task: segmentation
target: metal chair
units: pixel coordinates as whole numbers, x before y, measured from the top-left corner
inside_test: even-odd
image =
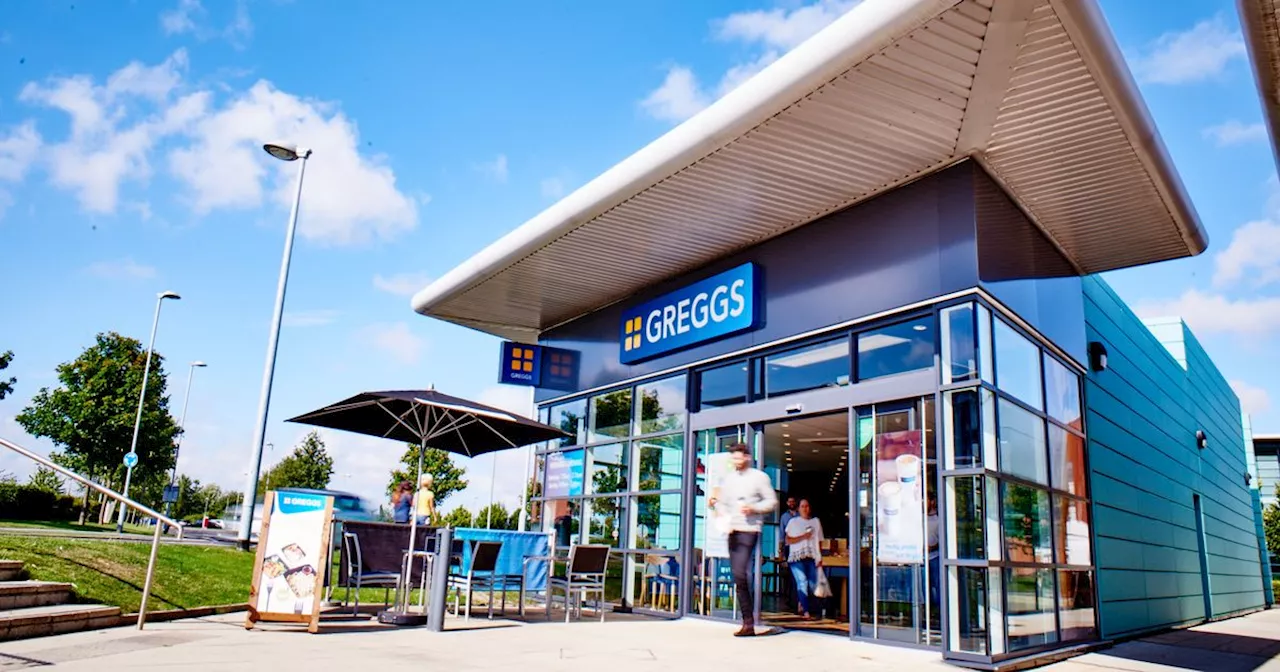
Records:
[[[384,603],[390,604],[387,598],[391,588],[399,588],[400,574],[393,572],[376,572],[365,571],[362,558],[360,544],[358,535],[350,532],[344,532],[342,538],[344,557],[346,561],[347,578],[346,585],[346,601],[350,602],[351,590],[353,582],[356,590],[356,596],[353,608],[353,615],[359,615],[360,591],[363,586],[384,587]]]
[[[491,620],[493,613],[493,594],[495,587],[501,587],[503,610],[505,612],[506,577],[496,573],[498,559],[502,546],[502,542],[490,541],[478,541],[473,544],[470,564],[466,574],[450,574],[448,586],[454,590],[454,616],[458,615],[460,608],[461,594],[465,588],[466,596],[465,619],[470,619],[473,592],[476,587],[488,589],[488,616]]]
[[[578,596],[578,611],[580,616],[582,602],[588,594],[597,594],[596,606],[601,622],[605,621],[603,607],[606,575],[611,547],[607,545],[577,545],[571,548],[564,577],[549,577],[547,587],[547,617],[550,621],[555,589],[563,590],[567,624],[573,611],[574,595]]]

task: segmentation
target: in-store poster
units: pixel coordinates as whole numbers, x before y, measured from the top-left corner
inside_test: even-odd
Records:
[[[875,500],[876,510],[877,559],[880,563],[895,564],[921,564],[924,559],[925,534],[923,521],[925,464],[922,458],[922,435],[919,429],[879,434],[876,438]]]
[[[705,539],[703,549],[706,558],[729,558],[728,538],[729,532],[730,504],[717,501],[717,508],[706,511],[706,520],[704,526]],[[733,471],[731,452],[710,453],[704,457],[706,472],[707,491],[714,496],[718,495],[725,477]]]
[[[261,620],[270,620],[269,614],[309,615],[315,613],[316,602],[322,595],[323,568],[328,560],[328,522],[332,509],[332,497],[303,493],[273,492],[273,505],[264,524],[264,537],[258,541],[265,546],[259,556],[262,560],[260,565],[255,606]]]
[[[576,497],[583,494],[583,490],[585,470],[585,455],[583,450],[573,450],[548,454],[545,493],[546,498]]]

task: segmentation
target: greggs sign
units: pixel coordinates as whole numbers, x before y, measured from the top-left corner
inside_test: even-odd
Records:
[[[756,287],[757,283],[755,263],[747,263],[627,310],[623,314],[620,338],[620,359],[625,365],[757,327]]]

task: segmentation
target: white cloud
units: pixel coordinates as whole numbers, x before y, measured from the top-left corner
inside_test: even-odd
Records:
[[[109,76],[105,85],[96,85],[86,75],[52,79],[43,84],[28,83],[19,94],[20,101],[64,111],[71,119],[71,134],[67,140],[49,146],[47,161],[52,180],[57,185],[75,192],[83,208],[91,212],[112,213],[116,210],[121,183],[128,181],[145,182],[151,175],[148,153],[159,139],[188,123],[203,110],[204,97],[197,93],[169,103],[189,62],[185,50],[179,50],[155,67],[132,62]],[[123,120],[146,100],[159,110],[129,125]]]
[[[476,169],[491,179],[499,183],[506,183],[509,175],[508,164],[508,157],[504,154],[499,154],[493,161],[483,162],[475,166]]]
[[[286,327],[301,328],[331,325],[338,318],[339,312],[335,310],[317,309],[315,310],[293,311],[285,312],[282,317],[282,325]]]
[[[503,385],[498,385],[482,390],[476,401],[483,404],[518,414],[525,417],[533,417],[533,388],[523,386]]]
[[[1202,132],[1203,137],[1213,140],[1218,147],[1259,142],[1267,140],[1267,132],[1263,123],[1244,124],[1236,120],[1230,120],[1224,123],[1206,128]]]
[[[543,179],[540,185],[541,193],[544,197],[552,199],[560,199],[566,192],[565,180],[555,177]]]
[[[796,7],[738,12],[712,22],[712,33],[717,40],[743,44],[752,55],[745,61],[732,66],[723,74],[714,90],[705,89],[691,70],[683,65],[675,65],[669,68],[663,83],[640,102],[641,108],[652,117],[665,121],[678,122],[689,118],[755,75],[789,51],[858,5],[862,0],[818,0],[813,3]]]
[[[791,50],[858,5],[862,0],[820,0],[814,3],[790,9],[780,8],[739,12],[713,22],[713,32],[718,39],[729,41],[735,40],[750,44],[758,43],[772,49]]]
[[[117,280],[131,280],[150,279],[156,277],[157,271],[154,267],[137,263],[131,258],[117,260],[96,262],[91,264],[85,269],[86,273],[99,278]]]
[[[36,158],[42,143],[42,138],[36,130],[34,122],[28,121],[20,125],[13,127],[6,133],[0,136],[0,181],[19,182],[24,178],[28,169]]]
[[[1191,289],[1176,299],[1164,301],[1144,302],[1135,307],[1135,311],[1144,318],[1178,316],[1184,319],[1196,334],[1200,335],[1223,333],[1255,337],[1266,336],[1280,330],[1280,297],[1271,297],[1236,299]]]
[[[1269,220],[1262,220],[1247,223],[1236,230],[1229,245],[1215,256],[1213,283],[1215,287],[1223,288],[1246,279],[1254,288],[1280,281],[1280,224]]]
[[[1234,59],[1245,57],[1246,49],[1240,32],[1229,27],[1221,16],[1198,23],[1188,30],[1166,32],[1137,53],[1128,57],[1135,74],[1140,82],[1160,84],[1181,84],[1205,81],[1219,76]]]
[[[664,121],[679,122],[693,116],[710,104],[710,98],[702,89],[692,71],[686,67],[677,65],[670,68],[662,85],[648,95],[641,103],[642,108],[652,117]]]
[[[417,364],[426,346],[426,341],[412,332],[407,324],[403,322],[371,325],[360,331],[358,335],[359,339],[386,353],[398,363],[408,365]]]
[[[245,0],[240,0],[236,2],[234,15],[229,23],[221,29],[211,27],[207,23],[208,12],[199,0],[179,0],[178,5],[160,14],[160,23],[163,32],[168,36],[191,34],[202,41],[220,37],[227,39],[235,48],[243,48],[245,44],[252,36],[254,27],[249,16]]]
[[[376,274],[373,279],[373,285],[381,291],[400,296],[411,296],[426,286],[431,280],[430,276],[422,272],[407,272],[388,276]]]
[[[281,91],[264,80],[222,102],[212,89],[176,95],[189,87],[182,81],[189,61],[185,50],[179,50],[156,67],[134,62],[110,75],[101,86],[86,76],[74,76],[25,85],[19,98],[25,102],[61,110],[71,118],[71,133],[65,141],[50,145],[46,159],[53,184],[74,192],[85,210],[98,213],[116,213],[123,183],[147,181],[152,175],[151,157],[160,150],[166,153],[168,169],[186,189],[179,194],[198,215],[214,210],[258,208],[267,200],[286,212],[292,203],[298,166],[273,160],[260,150],[263,142],[300,142],[316,152],[308,165],[300,218],[300,234],[309,239],[338,245],[390,239],[417,226],[419,200],[398,190],[395,175],[382,156],[361,156],[357,126],[330,103],[306,99]],[[19,136],[25,157],[30,150],[30,133]],[[0,163],[4,170],[15,171],[8,163]]]
[[[271,199],[284,211],[290,207],[294,193],[297,165],[271,160],[260,148],[264,141],[304,144],[315,152],[307,165],[299,224],[301,234],[309,239],[336,244],[363,243],[375,239],[390,239],[417,226],[417,202],[397,189],[395,176],[382,157],[364,157],[359,154],[359,137],[356,125],[327,103],[303,99],[279,90],[267,81],[260,81],[221,110],[200,119],[189,131],[193,144],[169,153],[169,164],[175,175],[188,186],[193,208],[200,214],[219,208],[251,208],[259,206],[269,188]]]
[[[1242,410],[1247,414],[1256,415],[1264,413],[1270,409],[1270,399],[1267,390],[1239,380],[1230,380],[1229,384],[1240,400]]]

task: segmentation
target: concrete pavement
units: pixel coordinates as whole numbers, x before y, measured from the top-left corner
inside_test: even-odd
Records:
[[[747,640],[731,638],[732,626],[695,620],[667,621],[631,619],[608,622],[543,623],[535,616],[530,624],[473,617],[469,624],[451,618],[446,634],[384,628],[369,621],[329,622],[319,636],[291,626],[267,625],[244,631],[242,614],[151,625],[145,632],[124,628],[23,641],[0,646],[0,671],[50,666],[70,672],[132,669],[354,671],[395,670],[409,667],[454,672],[521,669],[596,672],[654,671],[672,669],[718,672],[857,670],[898,672],[959,669],[942,663],[938,653],[871,644],[821,634],[789,633]],[[1280,670],[1280,610],[1131,642],[1040,669],[1059,672]]]

